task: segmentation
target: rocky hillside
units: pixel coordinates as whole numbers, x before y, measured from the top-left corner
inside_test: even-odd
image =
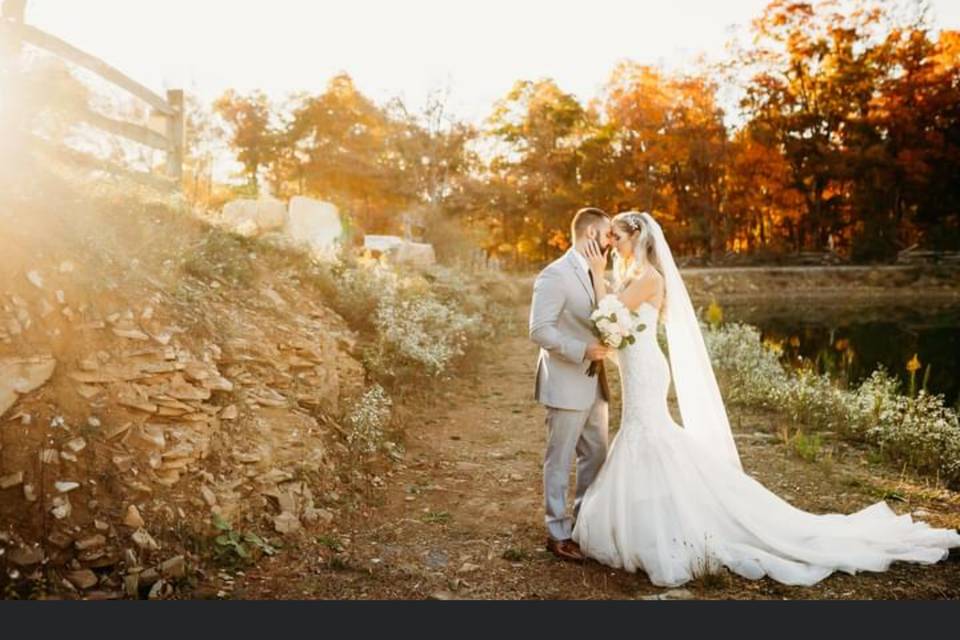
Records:
[[[103,187],[47,175],[3,190],[0,202],[0,583],[11,595],[37,589],[46,593],[80,592],[97,597],[166,596],[202,567],[205,553],[245,553],[272,548],[261,536],[295,536],[304,528],[321,530],[337,517],[349,452],[336,422],[364,386],[364,369],[352,354],[356,336],[301,276],[301,253],[229,236],[199,223],[183,208],[125,185]],[[214,520],[220,523],[220,542],[211,544]]]

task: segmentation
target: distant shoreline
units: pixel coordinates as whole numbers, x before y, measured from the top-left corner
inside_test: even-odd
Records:
[[[948,265],[916,265],[883,264],[879,265],[760,265],[738,266],[696,267],[680,267],[682,275],[696,275],[712,273],[731,273],[742,272],[746,273],[765,272],[800,273],[810,272],[847,274],[856,273],[897,272],[918,272],[922,273],[951,272],[955,277],[960,277],[960,266]]]
[[[716,299],[720,303],[748,302],[757,300],[816,299],[827,301],[864,303],[872,300],[889,302],[927,300],[960,303],[960,268],[953,266],[923,265],[884,265],[880,266],[767,266],[696,268],[682,269],[681,273],[693,299],[700,302]]]
[[[852,302],[863,304],[873,301],[893,304],[926,301],[942,304],[960,304],[960,267],[951,265],[873,265],[829,266],[770,266],[693,267],[680,269],[694,304],[701,305],[715,300],[720,304],[784,301],[791,299],[817,300],[824,304],[840,305]],[[530,287],[537,273],[527,273],[520,276]]]

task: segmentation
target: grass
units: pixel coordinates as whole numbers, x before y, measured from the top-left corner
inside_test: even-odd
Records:
[[[883,500],[888,500],[900,502],[908,502],[907,496],[897,488],[881,486],[872,486],[870,489],[872,495]]]
[[[193,251],[188,255],[182,265],[183,271],[202,280],[215,280],[243,288],[249,287],[254,282],[255,270],[251,256],[257,244],[253,241],[218,229],[211,229],[200,244],[194,247]]]
[[[525,549],[512,547],[505,550],[501,556],[505,560],[512,562],[523,562],[531,559],[531,556]]]
[[[429,512],[422,518],[423,522],[433,524],[444,524],[449,523],[452,519],[452,514],[446,511],[439,511],[435,512]]]
[[[704,555],[696,560],[691,572],[693,577],[690,584],[695,587],[701,590],[717,590],[725,588],[730,585],[730,575],[728,570],[724,567],[720,561],[715,558],[707,551]]]
[[[342,552],[344,548],[340,540],[335,537],[323,534],[316,537],[315,539],[317,543],[337,553]]]
[[[820,458],[822,450],[822,442],[820,434],[813,434],[808,436],[801,431],[798,431],[793,438],[792,445],[794,453],[807,462],[815,462]]]
[[[229,523],[218,515],[213,515],[213,524],[219,533],[213,539],[212,544],[214,559],[221,567],[234,567],[253,564],[263,555],[273,555],[277,553],[278,544],[272,544],[266,539],[252,532],[235,531]]]
[[[781,443],[789,448],[790,452],[800,458],[808,462],[816,462],[822,458],[823,450],[823,443],[821,435],[817,433],[808,435],[799,429],[791,435],[789,427],[783,427],[779,434]]]
[[[690,582],[690,586],[702,591],[712,591],[725,589],[731,585],[731,578],[730,574],[726,569],[721,567],[720,569],[695,575],[694,579]]]
[[[348,561],[348,560],[340,556],[333,556],[329,561],[329,565],[330,569],[337,571],[345,571],[353,569]]]

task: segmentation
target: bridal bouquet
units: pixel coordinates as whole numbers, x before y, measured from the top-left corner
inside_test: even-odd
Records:
[[[617,350],[622,349],[636,342],[636,334],[646,329],[646,325],[637,321],[638,315],[631,311],[614,294],[607,294],[599,303],[590,318],[593,325],[593,330],[602,344]],[[594,361],[586,373],[590,376],[596,375],[598,363]]]

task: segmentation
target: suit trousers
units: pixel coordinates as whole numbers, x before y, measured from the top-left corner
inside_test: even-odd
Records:
[[[547,443],[543,469],[544,475],[545,521],[549,537],[558,540],[569,539],[584,494],[606,460],[608,441],[608,403],[601,392],[598,380],[596,399],[592,407],[583,411],[566,410],[548,407],[546,415]],[[577,463],[575,499],[572,518],[567,515],[567,498],[570,470],[575,454]]]

